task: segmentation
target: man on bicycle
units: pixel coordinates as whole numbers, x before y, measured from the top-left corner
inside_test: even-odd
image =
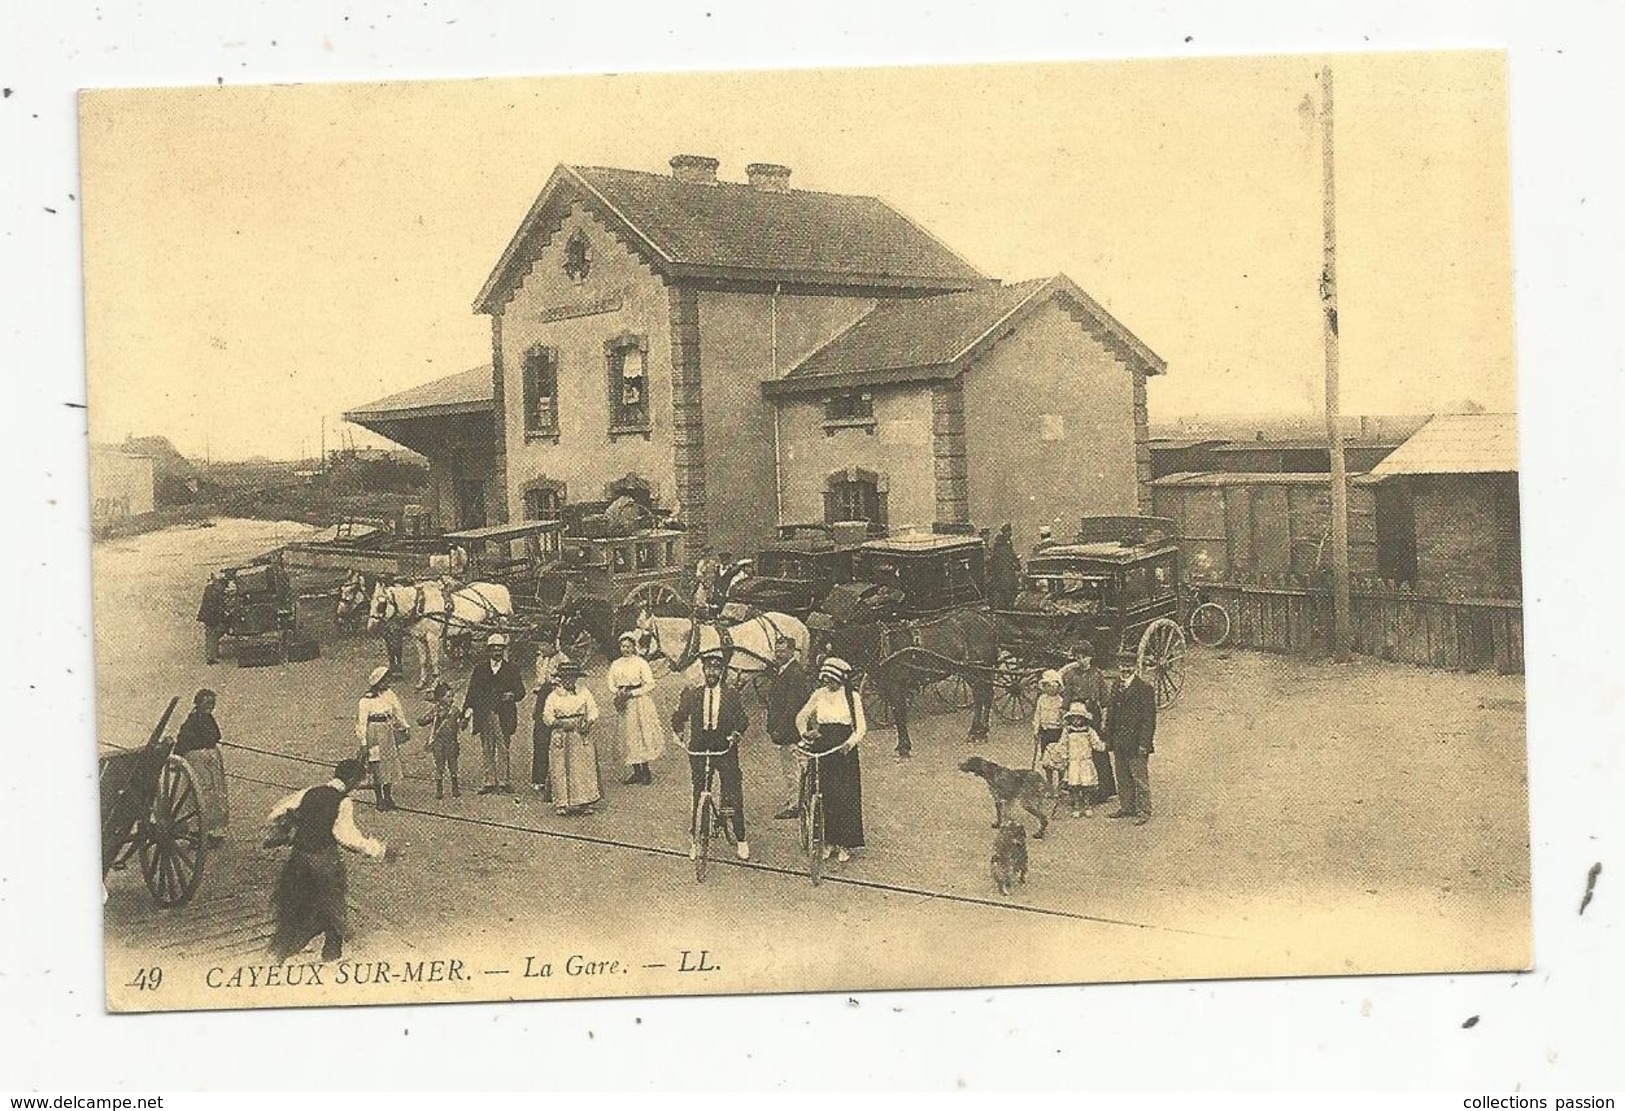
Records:
[[[721,809],[726,812],[737,844],[736,853],[740,860],[749,860],[750,852],[746,837],[742,781],[737,744],[749,723],[738,693],[722,681],[727,671],[724,652],[713,650],[701,656],[704,686],[684,688],[671,722],[678,744],[688,749],[695,806],[706,789],[707,759],[711,770],[721,781]],[[691,856],[698,856],[698,841],[691,842]],[[691,830],[691,838],[697,838],[698,830]]]

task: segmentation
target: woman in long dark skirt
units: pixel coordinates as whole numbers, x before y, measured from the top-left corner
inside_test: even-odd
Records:
[[[867,731],[861,696],[852,688],[850,664],[831,656],[820,668],[820,682],[797,717],[797,726],[812,753],[825,754],[818,762],[825,817],[826,859],[831,856],[843,863],[850,861],[852,851],[864,845],[862,787],[858,748]]]

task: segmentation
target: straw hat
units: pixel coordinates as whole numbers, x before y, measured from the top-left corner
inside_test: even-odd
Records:
[[[507,647],[509,644],[509,639],[506,634],[498,633],[494,633],[487,638],[485,645],[486,649],[501,647]]]
[[[387,681],[390,671],[389,666],[381,665],[372,670],[368,679],[368,687],[369,691],[376,690]]]

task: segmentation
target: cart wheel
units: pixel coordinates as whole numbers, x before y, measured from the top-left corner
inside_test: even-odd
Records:
[[[883,729],[890,728],[894,725],[891,702],[879,693],[878,687],[871,675],[865,674],[858,685],[857,692],[863,701],[864,713],[868,725]]]
[[[1016,722],[1030,720],[1036,704],[1039,673],[1007,650],[1000,650],[997,668],[994,678],[993,710],[1003,721]]]
[[[599,647],[598,643],[590,630],[583,626],[569,644],[559,646],[566,653],[572,661],[585,668]]]
[[[974,693],[968,680],[964,676],[954,675],[940,679],[930,685],[930,692],[933,701],[946,712],[957,712],[971,708],[974,702]]]
[[[170,756],[160,770],[152,807],[140,830],[139,859],[146,884],[156,903],[165,908],[184,905],[194,894],[202,878],[206,854],[200,794],[191,768],[182,757]]]
[[[1158,618],[1145,628],[1141,636],[1137,654],[1140,670],[1155,687],[1158,708],[1166,708],[1176,701],[1183,684],[1185,657],[1187,646],[1185,633],[1176,622],[1168,618]]]
[[[1207,648],[1217,648],[1227,640],[1230,633],[1230,620],[1227,610],[1220,604],[1210,601],[1199,604],[1191,613],[1187,625],[1191,639],[1198,645]]]

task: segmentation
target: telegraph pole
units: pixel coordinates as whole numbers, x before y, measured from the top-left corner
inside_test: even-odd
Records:
[[[1320,282],[1323,328],[1325,383],[1325,408],[1330,464],[1330,495],[1333,620],[1330,646],[1333,658],[1339,663],[1350,660],[1350,584],[1347,479],[1340,423],[1339,348],[1339,327],[1336,273],[1335,180],[1333,126],[1333,77],[1329,65],[1320,69],[1323,190],[1323,265]]]

